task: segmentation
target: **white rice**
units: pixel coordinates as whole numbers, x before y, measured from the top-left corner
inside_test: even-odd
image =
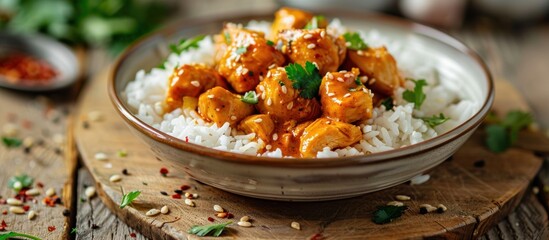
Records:
[[[420,110],[416,110],[413,103],[409,103],[402,99],[402,93],[407,89],[413,89],[414,83],[410,81],[406,82],[404,88],[397,89],[394,94],[396,104],[392,110],[387,111],[383,105],[374,109],[372,118],[360,125],[363,135],[363,139],[355,145],[340,149],[331,150],[327,147],[317,153],[316,157],[336,157],[360,155],[385,151],[417,143],[436,136],[453,128],[473,115],[480,106],[460,93],[460,86],[450,81],[439,81],[436,69],[436,62],[427,58],[417,62],[417,53],[420,49],[398,41],[389,39],[383,36],[374,29],[366,32],[359,32],[364,41],[373,47],[385,45],[398,62],[398,66],[404,76],[411,78],[418,78],[425,79],[429,84],[423,88],[427,97]],[[163,113],[163,103],[168,86],[169,77],[175,67],[182,64],[201,63],[212,65],[215,52],[215,48],[211,37],[207,37],[199,43],[199,48],[190,50],[179,55],[171,52],[164,65],[164,69],[154,68],[148,73],[143,70],[137,72],[135,80],[130,82],[125,90],[125,98],[129,105],[135,109],[136,116],[146,123],[170,135],[183,140],[220,150],[255,155],[259,155],[260,150],[265,149],[265,144],[261,139],[255,140],[255,134],[245,134],[232,128],[226,123],[220,127],[202,120],[195,111],[177,109],[169,113]],[[419,117],[428,117],[444,113],[450,120],[432,129]],[[338,19],[334,19],[327,28],[327,32],[337,37],[347,31]],[[270,22],[264,22],[251,21],[246,28],[264,32],[268,38],[270,32]],[[273,149],[261,155],[269,157],[283,157],[281,149]]]

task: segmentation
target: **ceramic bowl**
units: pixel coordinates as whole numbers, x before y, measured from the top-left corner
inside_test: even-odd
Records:
[[[138,69],[149,69],[159,64],[167,55],[167,45],[182,37],[190,37],[200,34],[211,34],[220,32],[224,21],[245,23],[252,19],[265,19],[272,20],[272,13],[255,16],[226,17],[219,19],[187,20],[152,34],[129,48],[117,61],[109,82],[109,93],[114,106],[133,133],[143,140],[155,155],[166,163],[184,171],[190,176],[206,184],[237,194],[266,199],[293,201],[313,201],[346,198],[384,189],[406,182],[412,178],[433,168],[451,156],[471,135],[480,124],[492,105],[494,95],[493,82],[487,68],[477,54],[455,39],[441,32],[428,27],[385,15],[321,12],[329,18],[337,17],[348,27],[354,29],[365,29],[376,28],[380,33],[392,38],[401,40],[425,51],[418,58],[431,58],[436,60],[439,73],[442,79],[452,79],[462,86],[480,106],[477,112],[467,120],[450,131],[420,143],[385,152],[361,156],[334,158],[308,159],[288,159],[259,157],[221,151],[186,142],[164,133],[141,121],[134,114],[134,110],[125,101],[122,93],[129,81],[133,80]]]

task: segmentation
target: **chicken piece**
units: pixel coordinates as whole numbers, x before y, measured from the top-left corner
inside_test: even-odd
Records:
[[[278,51],[272,46],[268,44],[262,33],[239,28],[231,25],[227,25],[225,31],[230,39],[230,43],[221,58],[217,67],[219,74],[226,78],[229,83],[237,93],[243,93],[254,89],[269,69],[277,66],[281,66],[285,63],[285,59],[282,53]]]
[[[325,147],[329,147],[331,149],[347,147],[361,140],[362,138],[362,133],[359,127],[351,124],[337,121],[325,118],[319,118],[306,127],[300,139],[300,152],[302,157],[316,157],[317,153]]]
[[[336,120],[348,123],[352,123],[361,120],[365,120],[371,118],[373,108],[371,92],[358,80],[359,71],[357,68],[353,68],[351,72],[343,71],[339,72],[327,73],[321,83],[319,92],[320,94],[323,116]]]
[[[226,89],[221,87],[213,87],[199,96],[198,105],[199,112],[204,119],[215,123],[219,126],[222,126],[225,122],[229,122],[233,126],[246,117],[253,114],[255,110],[253,105],[243,102],[240,95],[232,93]]]
[[[260,113],[272,115],[275,121],[282,122],[293,120],[300,122],[313,119],[320,115],[320,104],[315,98],[307,99],[300,96],[300,91],[293,88],[292,86],[292,82],[287,76],[285,69],[281,67],[277,68],[271,69],[264,80],[257,86],[256,91],[258,98],[258,103],[256,106]]]
[[[257,137],[268,143],[272,140],[271,136],[275,129],[275,125],[273,121],[269,115],[265,114],[258,114],[252,115],[247,117],[240,122],[238,126],[238,129],[246,133],[246,134],[255,133]]]
[[[313,18],[313,14],[309,12],[297,9],[290,8],[284,7],[276,11],[274,20],[272,26],[272,35],[274,39],[280,31],[288,29],[301,29],[305,27]],[[320,28],[325,28],[327,25],[327,21],[323,18],[318,18],[317,16],[316,20],[318,21],[317,24]]]
[[[345,43],[341,39],[335,38],[328,34],[325,29],[315,29],[311,30],[299,29],[292,29],[290,30],[284,30],[278,34],[278,38],[282,43],[281,51],[289,58],[291,62],[304,66],[307,61],[314,63],[317,66],[322,76],[328,72],[337,71],[338,68],[344,60],[346,49]]]
[[[165,100],[167,112],[170,112],[177,108],[180,108],[183,104],[183,97],[198,97],[203,92],[216,86],[220,86],[226,88],[228,87],[224,80],[214,69],[202,64],[195,64],[193,65],[183,65],[175,69],[169,79],[169,84]]]
[[[356,51],[352,50],[348,51],[348,58],[350,62],[358,67],[363,74],[367,75],[369,79],[366,84],[370,88],[374,91],[388,96],[392,96],[395,89],[404,84],[403,80],[399,73],[396,61],[384,46],[377,48],[371,48]]]

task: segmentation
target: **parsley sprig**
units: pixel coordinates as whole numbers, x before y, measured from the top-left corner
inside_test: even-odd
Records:
[[[292,81],[293,88],[301,90],[300,95],[301,97],[310,99],[316,97],[318,93],[322,78],[317,67],[311,62],[307,61],[304,67],[297,63],[293,63],[286,66],[285,69],[289,79]]]
[[[258,96],[255,91],[248,91],[242,96],[241,101],[250,104],[257,104],[258,102]]]
[[[22,142],[22,140],[17,138],[6,137],[2,137],[2,141],[5,146],[9,148],[13,148],[21,146]]]
[[[121,200],[120,207],[121,209],[125,207],[135,200],[141,193],[141,191],[132,191],[128,193],[123,195],[122,202]]]
[[[508,112],[504,119],[502,120],[494,118],[494,123],[487,125],[486,130],[487,135],[486,142],[487,147],[493,152],[500,153],[504,151],[510,147],[515,143],[518,138],[519,131],[525,128],[532,123],[533,123],[533,119],[530,113],[519,111],[521,110],[514,110],[509,112]]]
[[[193,234],[194,234],[201,237],[209,235],[216,237],[220,236],[224,230],[226,226],[232,223],[232,221],[230,221],[225,223],[219,224],[214,224],[201,226],[199,225],[192,226],[191,229],[189,229],[188,233]]]
[[[347,44],[347,48],[354,50],[363,50],[367,48],[368,48],[368,46],[362,39],[358,33],[354,32],[348,32],[343,35],[343,36]]]
[[[415,86],[413,91],[408,90],[404,91],[402,95],[403,99],[409,102],[414,103],[414,108],[416,109],[420,109],[421,105],[422,105],[426,98],[426,96],[424,92],[423,91],[423,87],[427,85],[427,82],[423,79],[416,80],[412,79],[409,79],[415,83]]]
[[[398,206],[388,205],[386,206],[380,206],[374,213],[374,215],[372,219],[374,223],[379,224],[383,224],[388,223],[401,216],[407,208],[407,206]]]
[[[392,110],[394,106],[394,100],[390,97],[389,97],[385,99],[381,102],[381,104],[386,107],[385,108],[387,111]]]
[[[433,128],[441,124],[442,124],[448,120],[449,120],[449,118],[444,116],[443,112],[442,114],[441,112],[438,116],[436,115],[431,116],[433,117],[428,117],[422,118],[423,121],[432,128]]]
[[[25,174],[21,174],[21,175],[14,176],[9,179],[8,182],[8,187],[17,191],[21,190],[22,188],[26,188],[30,187],[33,183],[34,179]],[[16,186],[15,186],[17,182],[20,182],[21,186],[20,184],[21,188],[20,189],[16,189]]]
[[[304,28],[304,29],[309,30],[318,29],[320,25],[320,22],[325,20],[325,17],[321,15],[316,15],[318,16],[315,16],[311,19]]]
[[[177,44],[173,44],[169,46],[169,47],[173,53],[179,54],[193,48],[198,48],[198,43],[203,40],[206,36],[207,35],[199,35],[195,37],[190,39],[181,39]]]
[[[31,235],[23,233],[13,232],[14,231],[3,234],[0,234],[0,238],[1,240],[8,239],[17,238],[19,237],[26,238],[34,240],[41,240],[41,238]]]

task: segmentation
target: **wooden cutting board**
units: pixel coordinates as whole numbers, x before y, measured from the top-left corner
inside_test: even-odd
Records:
[[[502,154],[488,152],[483,145],[483,133],[479,131],[451,158],[430,172],[431,179],[426,183],[419,185],[403,184],[389,189],[358,197],[342,200],[306,203],[282,202],[255,199],[236,195],[213,188],[188,178],[183,172],[154,157],[146,145],[130,133],[120,116],[116,113],[107,95],[106,84],[109,75],[105,72],[92,81],[81,97],[74,131],[76,141],[84,163],[89,169],[96,182],[99,196],[116,215],[145,236],[155,239],[184,239],[197,237],[186,233],[191,226],[209,224],[208,217],[214,218],[214,223],[222,223],[229,220],[217,218],[213,209],[213,204],[218,204],[234,215],[233,223],[245,215],[250,216],[253,227],[249,228],[240,227],[234,223],[227,228],[221,237],[245,239],[304,239],[309,238],[350,239],[415,238],[439,236],[449,238],[466,238],[480,236],[497,223],[519,204],[530,183],[540,168],[542,161],[529,150],[516,148],[511,149]],[[388,224],[378,225],[370,221],[376,207],[393,200],[396,194],[409,195],[413,200],[404,202],[409,208],[402,217]],[[497,92],[495,109],[501,112],[518,108],[527,109],[524,99],[506,82],[500,80],[497,84]],[[188,191],[199,195],[195,201],[196,207],[187,206],[182,199],[174,199],[169,196],[183,185],[193,186]],[[118,208],[123,192],[127,192],[139,189],[143,192],[131,206],[122,209]],[[419,215],[419,205],[425,203],[433,205],[442,204],[448,207],[448,212]],[[170,214],[149,217],[144,214],[151,208],[160,209],[164,204],[170,208]],[[101,121],[90,121],[87,114],[96,110],[104,116]],[[106,161],[95,160],[94,155],[98,152],[105,152],[110,158]],[[123,176],[120,182],[112,183],[108,179],[113,173]],[[302,230],[296,230],[289,226],[292,221],[300,222]],[[167,167],[170,172],[166,178],[159,173],[161,167]],[[117,156],[118,150],[126,150],[128,155],[124,157]],[[537,134],[532,134],[532,138],[543,139]],[[125,168],[130,175],[121,174]],[[161,191],[167,192],[168,196],[162,195]]]

